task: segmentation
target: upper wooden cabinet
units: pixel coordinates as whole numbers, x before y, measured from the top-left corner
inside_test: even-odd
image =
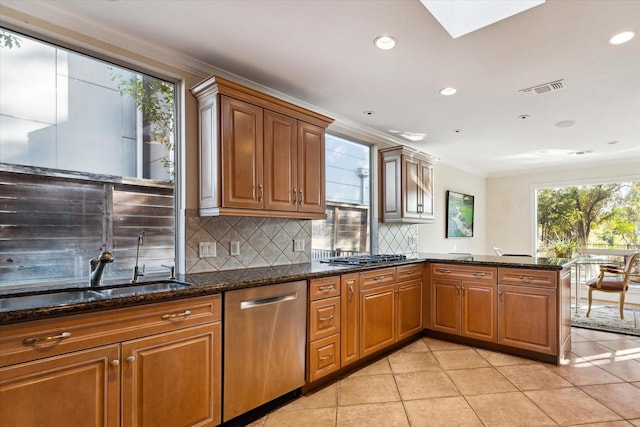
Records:
[[[191,89],[199,103],[200,181],[200,214],[204,216],[215,215],[255,216],[318,219],[326,218],[325,209],[325,130],[333,119],[216,76],[212,76]]]
[[[380,209],[380,216],[383,222],[430,223],[434,221],[433,182],[433,166],[429,159],[426,155],[405,147],[396,147],[380,151],[381,200]]]

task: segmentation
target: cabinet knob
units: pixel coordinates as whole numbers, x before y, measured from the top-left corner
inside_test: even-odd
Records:
[[[120,361],[117,359],[115,359],[110,362],[110,365],[116,367],[120,365]]]
[[[136,360],[135,356],[132,355],[126,358],[127,362],[129,362],[130,363],[135,361]]]

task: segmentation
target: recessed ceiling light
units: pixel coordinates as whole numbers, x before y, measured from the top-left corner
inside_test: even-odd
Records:
[[[571,155],[584,155],[593,153],[593,151],[591,150],[584,150],[580,151],[572,152],[568,153]]]
[[[520,115],[517,117],[522,120],[526,120],[526,119],[530,118],[530,115],[524,114]]]
[[[614,145],[619,143],[619,141],[615,140],[613,141],[611,141],[606,144],[610,145]]]
[[[392,37],[388,36],[380,36],[375,39],[374,38],[374,43],[379,49],[386,50],[392,49],[395,45],[396,43],[394,39]]]
[[[556,127],[560,128],[564,128],[573,126],[575,123],[575,121],[573,120],[564,120],[556,123],[555,124]]]
[[[369,111],[364,111],[363,113],[364,115],[371,116],[375,115],[375,112],[373,111],[367,110]]]
[[[629,41],[635,37],[636,33],[637,32],[631,31],[626,31],[617,34],[610,38],[609,43],[615,45],[623,44]]]
[[[454,128],[453,133],[459,134],[462,133],[462,130],[460,129],[455,129]]]
[[[443,88],[439,93],[445,96],[449,96],[454,95],[457,91],[456,89],[451,87],[446,87],[448,88]]]

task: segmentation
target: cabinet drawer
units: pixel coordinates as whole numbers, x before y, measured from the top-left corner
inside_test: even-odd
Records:
[[[333,276],[328,278],[314,279],[309,281],[309,300],[313,301],[324,298],[338,296],[340,295],[340,276]]]
[[[396,278],[397,282],[416,279],[423,279],[423,272],[424,264],[420,263],[418,264],[414,264],[401,266],[397,267]]]
[[[309,342],[311,341],[341,332],[340,331],[340,296],[326,299],[310,302]]]
[[[0,327],[0,366],[4,366],[87,348],[107,344],[220,320],[221,316],[221,295],[210,296],[169,301],[141,306],[123,308],[94,313],[89,313],[8,325]]]
[[[309,382],[312,382],[326,375],[336,371],[340,368],[340,336],[337,334],[310,343],[309,348],[309,361],[308,368]]]
[[[396,279],[396,268],[391,268],[379,269],[360,273],[360,285],[361,289],[364,289],[381,286],[395,283]]]
[[[554,288],[556,287],[556,272],[552,271],[525,269],[503,268],[498,268],[498,282],[506,284],[536,286]]]
[[[495,268],[491,267],[471,266],[452,264],[432,264],[431,269],[432,278],[442,278],[464,280],[472,280],[476,282],[496,283],[497,272]]]

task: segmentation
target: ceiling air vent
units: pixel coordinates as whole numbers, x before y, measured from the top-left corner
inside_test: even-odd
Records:
[[[559,80],[532,87],[525,89],[519,90],[520,93],[526,96],[534,96],[566,88],[566,84],[563,79]]]

